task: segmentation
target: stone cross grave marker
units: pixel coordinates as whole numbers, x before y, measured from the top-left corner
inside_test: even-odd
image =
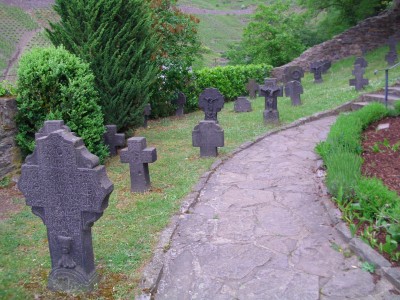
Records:
[[[148,191],[150,187],[150,177],[149,172],[148,163],[154,163],[157,159],[157,153],[155,147],[146,148],[146,138],[142,137],[132,137],[127,140],[128,147],[121,150],[120,155],[120,159],[122,163],[129,163],[130,167],[131,191],[136,192],[142,193]]]
[[[123,133],[117,133],[117,126],[115,125],[106,125],[106,131],[104,134],[104,140],[105,144],[109,147],[111,157],[117,155],[117,147],[124,147],[125,145],[125,134]]]
[[[48,288],[52,290],[68,292],[92,290],[98,279],[95,268],[91,229],[95,221],[99,220],[108,204],[108,200],[113,189],[113,185],[106,175],[105,167],[99,164],[99,159],[87,150],[82,139],[76,136],[64,125],[63,121],[46,121],[43,127],[35,137],[36,145],[33,154],[27,157],[22,167],[18,187],[25,196],[27,205],[31,207],[34,214],[40,217],[47,228],[47,233],[50,252],[52,269],[48,281]]]
[[[297,66],[291,66],[284,69],[284,76],[285,82],[289,82],[295,80],[301,82],[301,78],[304,77],[304,71],[301,67]]]
[[[285,93],[286,97],[290,97],[293,106],[297,106],[301,105],[301,101],[300,96],[303,92],[303,88],[300,82],[295,80],[288,82],[285,87]]]
[[[192,133],[192,143],[193,147],[200,147],[200,157],[216,157],[218,154],[218,147],[224,147],[224,132],[222,128],[214,121],[205,120],[196,125]]]
[[[369,84],[369,80],[363,78],[363,74],[365,73],[365,69],[363,68],[359,65],[355,65],[353,70],[352,73],[355,77],[355,79],[350,79],[349,82],[350,86],[355,86],[355,89],[358,91],[364,88],[364,86]]]
[[[237,112],[248,112],[252,111],[252,109],[250,101],[245,97],[238,97],[234,104],[234,111]]]
[[[184,93],[179,91],[178,96],[176,100],[176,103],[178,107],[176,111],[176,116],[180,116],[179,117],[184,115],[184,106],[186,102],[186,97]]]
[[[363,68],[366,68],[368,65],[368,63],[364,57],[360,56],[361,57],[357,57],[354,63],[354,67],[355,65],[359,65]]]
[[[144,106],[143,116],[144,114],[144,120],[143,127],[146,128],[147,128],[148,124],[146,123],[148,123],[148,119],[151,114],[151,105],[152,104],[148,103]]]
[[[206,88],[203,92],[199,97],[199,107],[204,111],[205,115],[205,120],[210,120],[214,121],[218,123],[217,114],[222,108],[224,105],[224,98],[222,94],[215,88]]]
[[[323,65],[319,62],[312,62],[310,66],[310,70],[314,75],[314,83],[319,83],[323,82],[322,75],[322,71]]]
[[[266,78],[264,85],[260,86],[260,95],[265,97],[265,109],[263,113],[264,119],[264,124],[271,123],[279,123],[279,114],[277,106],[277,97],[283,97],[283,87],[277,86],[277,78]]]
[[[388,40],[389,52],[386,54],[385,59],[389,66],[391,66],[397,63],[398,59],[397,51],[396,47],[397,45],[397,41],[395,37],[394,36],[390,36]]]
[[[259,91],[259,86],[256,81],[255,79],[249,79],[249,80],[246,86],[246,90],[250,93],[249,94],[250,99],[255,99],[257,97],[258,89]]]
[[[325,74],[331,67],[331,61],[329,60],[323,60],[319,63],[322,64],[322,74]]]

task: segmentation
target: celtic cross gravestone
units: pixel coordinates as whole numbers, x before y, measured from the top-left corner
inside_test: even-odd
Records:
[[[290,97],[291,99],[292,105],[295,106],[301,105],[301,101],[300,96],[303,92],[303,88],[300,82],[295,80],[288,82],[285,87],[285,93],[286,97]]]
[[[301,78],[304,77],[304,71],[301,67],[297,66],[291,66],[284,69],[284,78],[285,82],[289,82],[295,80],[301,82]]]
[[[389,52],[386,54],[385,59],[389,66],[392,66],[397,63],[398,59],[397,51],[396,47],[397,45],[397,41],[395,37],[394,36],[390,36],[388,40]]]
[[[312,62],[310,66],[310,70],[314,75],[314,83],[319,83],[323,82],[322,75],[322,71],[323,65],[319,62]]]
[[[366,68],[368,65],[368,63],[364,57],[360,56],[358,57],[357,57],[354,63],[354,67],[355,65],[359,65],[363,68]]]
[[[121,150],[120,159],[122,163],[129,163],[130,167],[131,191],[136,192],[142,193],[148,191],[150,187],[150,177],[149,172],[148,163],[154,163],[157,159],[157,153],[155,147],[146,148],[146,138],[142,137],[132,137],[127,140],[128,147]]]
[[[353,70],[352,73],[355,77],[354,79],[350,79],[349,82],[350,86],[355,86],[355,89],[358,91],[364,88],[364,86],[369,84],[369,80],[363,78],[363,74],[365,73],[365,69],[363,68],[359,65],[355,65]]]
[[[277,78],[266,78],[264,85],[260,86],[260,95],[265,97],[265,109],[263,114],[264,118],[264,123],[279,123],[279,114],[277,106],[277,97],[283,97],[283,87],[277,86]]]
[[[200,147],[200,157],[216,157],[218,154],[218,147],[224,147],[224,132],[222,128],[214,121],[205,120],[196,125],[192,133],[192,145],[195,147]]]
[[[76,136],[64,125],[63,121],[46,121],[43,127],[35,137],[36,146],[32,155],[28,156],[22,166],[18,187],[25,196],[27,205],[31,207],[34,214],[40,217],[46,226],[51,259],[51,265],[52,269],[48,280],[48,287],[52,290],[69,292],[92,290],[97,281],[97,277],[95,268],[91,229],[95,221],[99,219],[108,205],[108,200],[114,186],[107,177],[105,167],[99,164],[99,159],[87,150],[82,139]]]
[[[224,98],[222,94],[215,88],[206,88],[203,92],[199,97],[199,107],[204,111],[205,115],[205,120],[210,120],[214,121],[218,123],[217,114],[222,108],[224,105]]]
[[[258,89],[259,91],[259,86],[256,81],[255,79],[249,79],[249,80],[246,86],[246,90],[250,93],[249,94],[250,99],[255,99],[257,97]]]
[[[117,133],[117,126],[115,125],[106,125],[106,131],[104,135],[104,140],[105,144],[109,147],[111,157],[117,155],[117,147],[121,147],[125,146],[125,134],[123,133]]]

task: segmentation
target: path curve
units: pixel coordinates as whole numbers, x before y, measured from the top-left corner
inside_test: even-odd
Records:
[[[39,28],[39,29],[24,32],[24,33],[21,37],[11,58],[8,63],[7,68],[4,70],[3,75],[6,80],[10,80],[14,80],[16,74],[10,74],[10,73],[14,68],[23,53],[24,50],[35,35],[39,32],[43,30],[44,29]],[[12,77],[12,79],[9,79],[9,77]]]
[[[356,255],[351,255],[348,244],[342,239],[324,205],[329,199],[325,192],[321,177],[316,170],[320,162],[313,150],[317,142],[325,139],[330,127],[337,117],[326,117],[321,119],[267,136],[257,143],[238,153],[217,168],[201,191],[198,201],[189,214],[181,215],[163,262],[163,270],[154,299],[303,299],[395,299],[394,288],[385,278],[377,280],[368,272],[361,270],[361,263]]]
[[[253,14],[256,8],[252,6],[245,9],[231,10],[215,10],[203,9],[195,7],[189,6],[181,5],[177,7],[182,11],[182,12],[190,14],[195,14],[199,15],[203,14],[216,15],[246,15]]]

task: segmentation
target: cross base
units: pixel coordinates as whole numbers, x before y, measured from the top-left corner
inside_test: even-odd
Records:
[[[273,110],[269,111],[270,110],[265,110],[263,113],[264,120],[264,124],[275,124],[279,123],[279,112],[277,110]]]
[[[149,190],[151,185],[150,180],[149,170],[148,163],[141,163],[139,164],[132,164],[131,169],[130,167],[131,186],[131,190],[132,192],[143,193]]]
[[[75,269],[57,268],[52,270],[49,276],[48,283],[48,288],[53,291],[72,292],[89,292],[93,290],[96,283],[98,282],[99,278],[95,270],[90,274],[85,274],[85,272],[78,267],[74,268]]]
[[[323,81],[323,79],[321,78],[319,79],[314,79],[314,83],[322,83]]]

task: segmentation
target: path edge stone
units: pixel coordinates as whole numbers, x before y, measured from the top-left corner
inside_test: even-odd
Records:
[[[163,230],[160,236],[158,245],[155,249],[152,260],[145,266],[139,287],[142,293],[134,299],[138,300],[153,299],[153,295],[157,292],[158,284],[163,273],[164,263],[164,257],[170,246],[171,241],[175,233],[180,221],[184,214],[190,213],[190,209],[195,206],[203,189],[211,176],[226,160],[257,143],[265,138],[285,130],[289,129],[327,117],[337,115],[342,112],[347,112],[352,110],[352,103],[359,101],[359,99],[354,99],[343,104],[333,109],[319,112],[307,117],[301,118],[289,124],[278,127],[256,138],[252,141],[245,142],[229,154],[216,160],[212,165],[209,170],[203,174],[197,184],[193,187],[191,191],[183,200],[178,214],[173,216],[167,228]],[[391,267],[390,263],[382,256],[360,239],[356,237],[352,237],[347,226],[341,219],[341,213],[334,205],[326,192],[324,192],[323,200],[323,204],[335,228],[355,253],[365,260],[372,262],[382,274],[400,290],[400,270]],[[323,184],[321,189],[326,190]]]

